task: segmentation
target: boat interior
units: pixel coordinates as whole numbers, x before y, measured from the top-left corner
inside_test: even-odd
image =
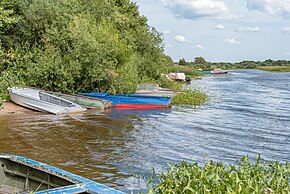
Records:
[[[39,98],[40,100],[48,102],[54,104],[59,105],[65,107],[73,107],[76,106],[72,103],[68,101],[63,100],[57,97],[44,92],[39,92]]]
[[[29,166],[22,164],[6,159],[0,158],[0,194],[11,193],[31,193],[44,190],[49,189],[65,186],[76,184],[73,182],[65,179],[54,175],[44,171],[39,170]]]

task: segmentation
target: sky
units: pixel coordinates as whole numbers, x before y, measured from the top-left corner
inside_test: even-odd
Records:
[[[197,57],[202,57],[211,62],[239,62],[244,60],[263,61],[268,59],[277,60],[290,60],[290,0],[132,0],[138,4],[140,13],[144,16],[148,18],[148,24],[156,29],[162,34],[165,50],[165,54],[170,55],[175,62],[183,58],[187,61],[192,61]]]

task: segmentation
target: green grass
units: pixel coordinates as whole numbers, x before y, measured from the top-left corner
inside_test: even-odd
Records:
[[[206,100],[207,99],[207,95],[204,92],[196,90],[186,90],[183,92],[179,93],[174,96],[173,97],[171,103],[173,105],[191,105],[195,106],[203,104]]]
[[[260,155],[255,163],[250,163],[247,156],[246,156],[238,161],[237,165],[227,165],[221,162],[215,162],[211,161],[206,163],[202,167],[197,163],[190,164],[185,161],[179,164],[172,164],[168,170],[162,172],[162,174],[157,176],[154,172],[154,177],[150,177],[147,185],[149,194],[155,193],[158,194],[190,194],[195,193],[234,194],[268,194],[273,193],[286,194],[290,193],[289,179],[290,175],[290,164],[286,163],[284,166],[277,161],[273,161],[268,163],[261,161]]]
[[[264,71],[273,72],[290,72],[290,66],[260,66],[256,68],[262,70]]]

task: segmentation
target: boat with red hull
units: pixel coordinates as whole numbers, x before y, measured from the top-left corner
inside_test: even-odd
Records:
[[[147,108],[166,108],[170,106],[171,98],[169,97],[149,96],[137,94],[123,94],[111,95],[107,93],[84,93],[80,92],[79,95],[87,96],[101,99],[106,100],[112,101],[112,105],[117,108],[123,108],[134,109],[138,108],[142,109]]]

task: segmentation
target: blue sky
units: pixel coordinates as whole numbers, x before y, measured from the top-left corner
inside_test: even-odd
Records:
[[[276,60],[281,59],[290,60],[290,0],[132,0],[139,5],[140,13],[148,18],[148,22],[150,26],[154,27],[163,34],[165,53],[173,58],[174,62],[184,57],[187,61],[193,61],[195,57],[202,56],[208,61],[215,62],[237,62],[245,60],[263,61],[267,59],[271,59]]]

